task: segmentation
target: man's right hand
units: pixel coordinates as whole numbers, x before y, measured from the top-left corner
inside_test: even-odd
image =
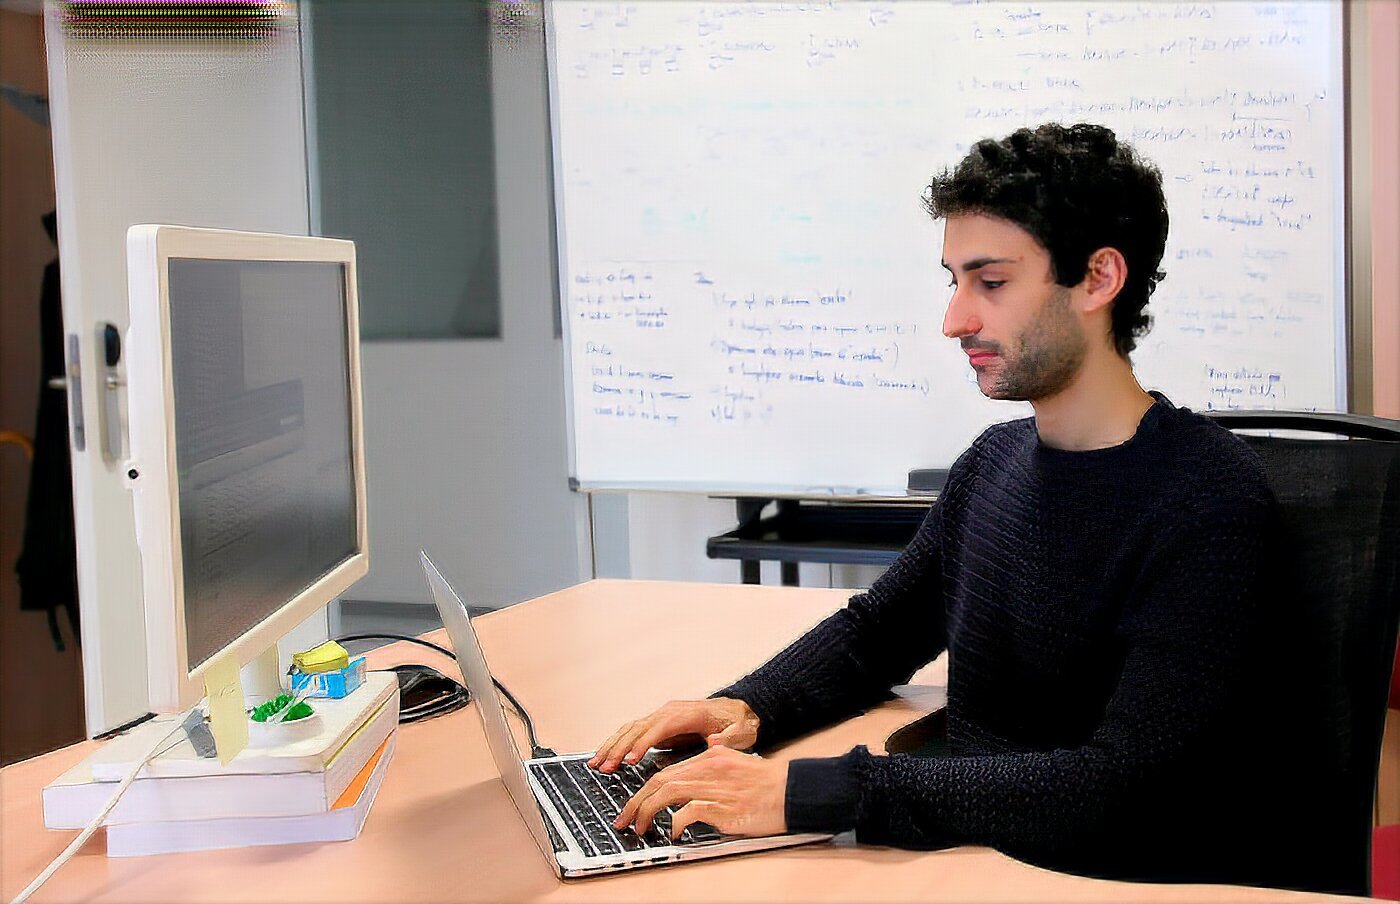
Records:
[[[603,744],[589,761],[589,766],[605,773],[612,773],[621,763],[636,764],[652,747],[675,748],[703,741],[707,747],[722,746],[743,750],[750,748],[757,742],[759,718],[744,701],[728,698],[713,698],[702,700],[669,702],[644,718],[625,724]]]

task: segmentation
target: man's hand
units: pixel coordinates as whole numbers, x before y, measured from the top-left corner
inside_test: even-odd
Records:
[[[652,777],[624,807],[614,825],[618,831],[634,824],[637,834],[649,832],[655,815],[665,806],[678,806],[672,820],[671,833],[674,841],[691,823],[704,822],[726,834],[760,836],[786,832],[785,803],[788,766],[721,746],[713,746],[702,754],[662,770]]]
[[[674,701],[666,704],[648,716],[624,725],[603,744],[589,761],[589,766],[605,773],[614,772],[620,763],[636,764],[652,747],[671,748],[702,741],[709,747],[720,746],[746,750],[757,742],[759,719],[745,702],[727,697],[693,701]]]

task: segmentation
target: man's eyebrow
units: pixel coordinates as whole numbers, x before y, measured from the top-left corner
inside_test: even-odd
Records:
[[[1013,258],[982,257],[973,259],[965,263],[962,267],[964,272],[971,272],[993,264],[1010,263],[1016,263],[1019,259]],[[945,261],[941,261],[942,266],[953,273],[953,268]]]

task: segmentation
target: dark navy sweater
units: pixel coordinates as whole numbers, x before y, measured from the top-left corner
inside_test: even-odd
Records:
[[[1284,660],[1279,627],[1292,623],[1279,577],[1273,502],[1258,458],[1231,433],[1158,395],[1129,442],[1097,451],[1067,452],[1041,444],[1032,418],[989,428],[953,466],[944,492],[906,550],[872,586],[752,674],[715,695],[743,699],[758,714],[760,748],[811,730],[869,707],[946,649],[948,653],[948,757],[873,756],[862,746],[839,758],[795,761],[790,767],[786,813],[790,830],[855,830],[859,841],[915,848],[981,844],[1050,868],[1101,876],[1331,888],[1331,854],[1323,852],[1327,820],[1305,786],[1319,763],[1305,741],[1289,734],[1298,663]]]

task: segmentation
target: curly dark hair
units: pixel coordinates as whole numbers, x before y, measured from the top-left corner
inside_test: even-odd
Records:
[[[1111,309],[1114,340],[1119,354],[1127,357],[1152,324],[1144,309],[1154,289],[1166,275],[1160,268],[1169,226],[1160,171],[1104,127],[1090,124],[1063,125],[1049,122],[1034,129],[1021,128],[1001,140],[986,139],[978,142],[957,166],[934,177],[923,198],[926,209],[935,219],[964,214],[984,214],[1014,223],[1029,232],[1049,253],[1055,283],[1067,287],[1077,285],[1085,277],[1092,252],[1105,247],[1117,248],[1127,262],[1127,278]]]

